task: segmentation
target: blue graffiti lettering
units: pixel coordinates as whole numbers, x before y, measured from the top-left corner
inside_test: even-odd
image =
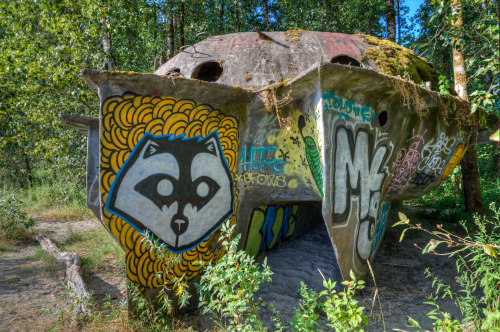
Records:
[[[298,205],[286,205],[284,206],[269,206],[262,209],[258,208],[253,210],[250,220],[245,249],[250,256],[255,257],[271,249],[278,247],[293,236],[295,228]]]
[[[283,172],[286,162],[282,159],[277,159],[275,156],[278,149],[277,147],[258,147],[260,148],[249,147],[247,156],[247,148],[243,146],[241,156],[239,162],[244,171],[252,170],[255,171],[261,171],[266,166],[276,173],[280,173]]]
[[[338,118],[346,120],[355,119],[360,120],[364,122],[369,122],[374,123],[375,117],[375,111],[368,106],[361,106],[357,105],[354,101],[350,100],[345,100],[341,97],[336,95],[332,92],[323,95],[323,106],[324,112],[328,112],[333,111],[338,113]]]

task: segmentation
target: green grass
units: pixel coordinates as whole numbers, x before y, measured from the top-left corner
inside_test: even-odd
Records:
[[[33,255],[28,256],[27,259],[31,260],[35,260],[42,261],[46,263],[55,263],[57,262],[54,256],[49,253],[40,247],[38,247]]]
[[[104,227],[100,227],[97,229],[81,233],[77,233],[69,238],[74,237],[73,242],[69,239],[65,241],[66,245],[64,250],[76,252],[80,255],[82,262],[82,267],[86,275],[98,272],[124,273],[124,252],[113,238],[109,234]]]
[[[86,203],[87,196],[85,183],[84,181],[68,180],[55,174],[55,170],[43,169],[33,171],[33,187],[28,187],[22,188],[10,186],[0,190],[0,197],[13,194],[22,201],[26,212],[37,221],[68,221],[95,218],[91,210],[87,208]]]

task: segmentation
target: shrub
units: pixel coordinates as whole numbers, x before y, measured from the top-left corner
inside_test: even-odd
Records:
[[[317,321],[319,317],[318,311],[322,310],[326,315],[329,323],[325,325],[335,328],[336,331],[347,331],[365,331],[360,327],[368,325],[368,317],[363,314],[364,307],[359,307],[357,300],[354,299],[355,292],[364,288],[364,280],[356,281],[354,274],[351,270],[350,275],[352,281],[342,281],[342,292],[336,292],[336,282],[332,282],[330,279],[326,280],[322,274],[325,289],[318,294],[312,290],[308,289],[302,281],[299,289],[302,300],[302,305],[296,309],[294,317],[291,322],[292,327],[300,331],[321,331],[313,328],[319,325]]]
[[[208,265],[201,279],[200,284],[195,284],[201,300],[199,304],[203,314],[211,313],[216,317],[212,320],[220,329],[234,331],[264,331],[265,329],[259,315],[258,306],[253,300],[253,296],[258,290],[261,283],[265,281],[271,282],[271,271],[264,260],[262,271],[258,263],[244,251],[236,251],[240,234],[231,239],[231,235],[234,231],[234,227],[226,223],[222,225],[222,244],[227,252],[215,265]]]
[[[427,316],[435,321],[435,329],[447,331],[462,331],[462,326],[473,326],[476,331],[500,331],[500,218],[500,210],[493,202],[490,206],[493,217],[474,215],[473,219],[475,231],[471,231],[468,222],[461,221],[460,223],[465,230],[467,236],[459,236],[444,229],[441,225],[437,225],[437,230],[431,231],[423,228],[420,224],[412,225],[404,214],[400,213],[400,221],[393,226],[406,225],[407,227],[402,234],[400,240],[402,240],[407,230],[414,229],[426,232],[434,236],[422,250],[423,254],[432,253],[442,255],[447,255],[455,258],[458,274],[456,280],[460,288],[460,292],[452,292],[450,286],[443,283],[441,279],[435,278],[429,271],[426,276],[434,278],[433,285],[436,289],[428,304],[435,305],[436,309],[431,311]],[[463,314],[462,325],[457,321],[452,321],[449,314],[441,312],[435,302],[439,295],[452,298]],[[441,245],[446,244],[450,251],[443,253],[437,253],[436,249]],[[420,327],[416,320],[411,320],[412,326]]]
[[[34,224],[33,219],[27,217],[27,215],[23,207],[23,202],[17,198],[13,193],[9,195],[0,195],[0,224],[1,236],[6,240],[10,242],[16,242],[29,240],[33,240],[33,235],[29,230]]]

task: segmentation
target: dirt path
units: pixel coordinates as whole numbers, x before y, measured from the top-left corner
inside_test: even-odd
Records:
[[[33,243],[13,250],[0,252],[0,331],[44,331],[54,325],[58,318],[56,314],[42,315],[44,311],[67,308],[68,300],[60,297],[66,294],[61,282],[64,278],[64,268],[58,263],[44,258],[35,241]],[[414,241],[422,247],[430,238],[422,237],[398,243],[399,230],[389,229],[387,236],[375,261],[373,267],[381,299],[386,328],[389,332],[393,328],[405,328],[406,317],[410,316],[420,321],[425,328],[432,329],[431,322],[424,315],[433,308],[424,304],[431,289],[431,280],[424,278],[424,271],[427,266],[438,276],[451,283],[456,274],[454,262],[448,258],[421,254],[419,249],[413,246]],[[270,302],[275,302],[283,320],[288,321],[293,315],[293,308],[298,307],[299,300],[298,287],[301,279],[318,292],[322,289],[322,279],[318,272],[318,267],[328,279],[338,277],[340,273],[325,228],[321,226],[302,237],[285,245],[268,256],[268,263],[274,272],[272,284],[264,284],[257,295],[263,308],[262,318],[272,327],[270,313],[267,309]],[[109,294],[111,300],[124,300],[125,276],[102,271],[86,275],[85,280],[99,302]],[[41,222],[36,224],[34,233],[43,233],[58,243],[64,243],[71,235],[102,227],[96,219],[70,222]],[[364,290],[357,298],[366,309],[365,313],[370,313],[375,286],[370,278]],[[369,331],[383,331],[379,305],[376,302]],[[440,302],[441,309],[451,312],[455,317],[460,314],[451,301]],[[206,326],[201,322],[201,331]]]
[[[34,239],[33,242],[7,251],[0,252],[0,331],[44,331],[53,326],[59,318],[59,312],[65,312],[71,302],[66,298],[67,292],[63,286],[65,268],[39,249],[38,243]],[[100,223],[96,220],[83,220],[68,222],[40,222],[36,223],[33,230],[35,234],[42,233],[58,243],[63,243],[73,234],[78,234],[101,227]],[[118,299],[124,290],[124,278],[110,278],[107,274],[94,273],[85,277],[85,281],[98,299],[102,299],[109,293],[113,299]]]

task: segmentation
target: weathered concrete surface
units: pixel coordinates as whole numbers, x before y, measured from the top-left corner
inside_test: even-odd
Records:
[[[173,70],[177,70],[186,78],[196,78],[196,68],[205,63],[212,62],[220,63],[223,68],[223,74],[217,82],[226,85],[235,85],[245,88],[254,88],[280,82],[302,72],[316,63],[326,63],[340,56],[351,57],[353,62],[361,62],[364,68],[378,70],[373,59],[359,59],[372,46],[362,41],[360,37],[336,33],[313,32],[298,30],[293,30],[286,32],[266,32],[267,39],[260,38],[258,34],[253,32],[239,33],[210,37],[181,52],[158,69],[155,74],[164,75]]]
[[[219,240],[219,225],[228,219],[242,235],[240,247],[258,258],[313,227],[312,221],[320,214],[326,225],[343,274],[347,276],[350,269],[363,278],[367,272],[366,259],[373,259],[384,233],[392,202],[417,197],[434,189],[459,162],[470,143],[469,129],[451,119],[468,111],[468,104],[454,97],[445,97],[409,82],[379,73],[373,61],[362,56],[371,46],[353,36],[298,31],[269,33],[269,38],[263,40],[255,33],[243,33],[209,38],[171,59],[154,74],[82,70],[82,76],[101,98],[100,127],[89,125],[88,198],[90,207],[99,207],[101,221],[126,252],[128,277],[145,289],[154,289],[160,283],[154,276],[163,266],[142,245],[141,239],[147,230],[183,259],[173,269],[178,276],[185,274],[187,280],[197,280],[201,269],[195,262],[216,260],[223,254]],[[201,69],[204,78],[218,80],[214,83],[188,78],[201,75],[198,65],[214,59],[218,66]],[[332,58],[342,59],[362,67],[329,63]],[[99,201],[96,201],[95,182],[99,173]],[[99,140],[99,155],[93,148]]]

